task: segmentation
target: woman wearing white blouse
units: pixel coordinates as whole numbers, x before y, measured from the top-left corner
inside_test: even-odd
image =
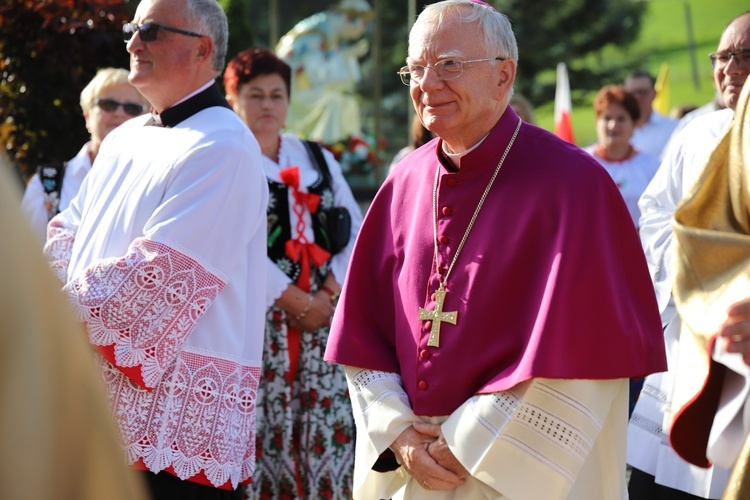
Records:
[[[354,453],[354,426],[344,373],[341,367],[323,362],[330,322],[362,216],[339,165],[329,152],[289,134],[282,134],[289,107],[291,70],[287,64],[267,49],[253,48],[242,52],[229,62],[224,78],[227,100],[254,133],[263,153],[263,164],[269,185],[268,230],[269,261],[267,299],[270,308],[267,319],[262,378],[257,399],[258,417],[256,467],[249,493],[250,497],[285,497],[308,498],[350,496]],[[335,207],[346,207],[351,219],[347,243],[340,249],[333,244],[336,234],[329,225]]]
[[[121,68],[105,68],[100,70],[81,92],[80,104],[90,138],[74,158],[62,164],[40,166],[27,185],[21,205],[22,211],[28,216],[34,233],[44,242],[46,238],[46,225],[52,217],[65,209],[77,194],[98,153],[101,142],[111,131],[130,118],[143,114],[148,108],[149,103],[128,81],[128,71]]]

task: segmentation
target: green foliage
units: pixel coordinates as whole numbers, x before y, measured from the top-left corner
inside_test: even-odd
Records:
[[[622,74],[625,69],[632,66],[635,62],[621,59],[616,67],[591,64],[592,54],[598,54],[607,47],[626,47],[637,39],[646,2],[635,2],[631,0],[550,0],[533,2],[522,0],[497,0],[494,5],[511,19],[519,47],[519,63],[516,90],[528,97],[533,102],[539,104],[554,100],[555,82],[546,82],[539,79],[540,74],[556,67],[559,62],[566,62],[572,87],[598,88]]]
[[[252,41],[256,31],[252,22],[254,18],[251,14],[248,1],[244,0],[218,0],[225,12],[229,22],[229,37],[227,54],[229,59],[250,46],[255,45]]]
[[[600,66],[612,70],[613,78],[603,84],[621,84],[624,75],[617,72],[623,68],[635,66],[647,70],[656,76],[663,61],[670,64],[670,81],[671,107],[687,104],[699,106],[711,101],[714,93],[711,64],[706,54],[715,50],[722,32],[730,20],[748,10],[748,5],[732,0],[649,0],[643,19],[641,31],[635,43],[628,47],[608,46],[597,55],[583,59],[580,63],[584,68]],[[593,97],[600,87],[588,84],[571,73],[571,89],[574,99],[572,118],[576,139],[579,145],[586,146],[596,141],[595,118],[592,107]],[[536,102],[536,118],[541,126],[550,130],[553,128],[553,103]],[[548,72],[540,74],[538,80],[548,85],[554,85],[554,66]],[[693,55],[689,43],[690,38],[685,6],[689,7],[694,47]]]
[[[509,16],[519,43],[520,59],[516,90],[528,96],[536,108],[536,118],[542,126],[552,129],[552,105],[555,83],[554,68],[561,60],[568,64],[573,101],[573,122],[579,144],[587,144],[595,140],[591,98],[602,85],[621,82],[627,72],[638,67],[657,72],[662,61],[670,62],[672,105],[708,102],[713,92],[710,68],[705,55],[715,47],[721,32],[730,19],[748,8],[733,0],[487,0]],[[79,92],[101,66],[128,66],[127,55],[120,37],[120,25],[133,15],[138,0],[1,0],[0,5],[0,140],[25,175],[30,174],[36,164],[69,159],[88,137],[78,103]],[[363,62],[363,79],[358,88],[365,134],[373,135],[376,115],[390,156],[408,141],[410,98],[395,73],[404,64],[410,22],[406,0],[368,0],[379,13],[379,26],[373,25],[370,32],[371,52]],[[273,47],[271,1],[219,0],[227,13],[230,25],[229,57],[252,45]],[[278,0],[277,31],[280,37],[302,19],[334,6],[340,0]],[[691,4],[697,64],[694,71],[688,49],[683,5]],[[379,67],[374,62],[376,35],[379,40]],[[417,0],[416,13],[432,0]],[[695,71],[700,87],[693,84]]]
[[[5,0],[0,9],[0,140],[24,177],[30,175],[38,164],[67,160],[74,155],[88,138],[78,100],[80,92],[100,68],[110,66],[128,68],[128,58],[119,29],[129,17],[129,7],[126,0]]]

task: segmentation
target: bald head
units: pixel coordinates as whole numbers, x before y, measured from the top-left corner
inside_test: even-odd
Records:
[[[742,88],[750,72],[750,10],[732,20],[725,29],[722,35],[713,59],[713,77],[715,86],[727,107],[735,109],[737,105]]]

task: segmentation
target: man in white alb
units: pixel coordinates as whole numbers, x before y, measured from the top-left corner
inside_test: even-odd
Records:
[[[251,479],[255,456],[255,398],[260,374],[265,312],[267,185],[262,168],[259,146],[247,127],[231,109],[214,82],[224,65],[228,31],[226,16],[216,0],[142,0],[132,21],[122,27],[131,61],[130,81],[153,104],[154,112],[121,125],[104,140],[91,171],[70,207],[50,221],[45,251],[65,285],[64,289],[87,331],[89,341],[99,354],[100,367],[129,462],[147,477],[153,498],[242,498],[241,484]]]
[[[675,377],[675,367],[681,322],[672,300],[674,245],[672,217],[679,203],[692,187],[712,152],[731,124],[742,87],[750,73],[750,13],[745,13],[731,21],[723,33],[716,51],[712,56],[714,85],[727,105],[727,109],[704,114],[691,121],[674,139],[665,155],[664,161],[639,202],[642,215],[640,221],[640,234],[659,302],[670,368],[668,372],[653,374],[646,379],[628,428],[628,464],[634,468],[629,487],[632,498],[639,498],[665,491],[688,498],[720,498],[725,488],[730,468],[717,465],[707,469],[690,464],[678,456],[669,444],[668,435],[671,418],[670,409]],[[730,52],[744,50],[748,52],[727,56]]]
[[[677,125],[677,120],[663,115],[653,109],[653,102],[656,96],[655,83],[654,77],[646,71],[636,71],[629,75],[624,82],[625,88],[636,97],[639,104],[641,115],[633,134],[631,142],[635,148],[661,158],[665,147]]]

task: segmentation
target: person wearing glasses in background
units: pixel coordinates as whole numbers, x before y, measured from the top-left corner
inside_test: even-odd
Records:
[[[635,71],[628,76],[624,83],[624,88],[637,99],[640,110],[640,117],[636,125],[631,142],[636,149],[661,158],[664,149],[677,125],[677,120],[661,114],[653,109],[653,102],[656,96],[655,83],[654,77],[648,71]]]
[[[722,33],[716,52],[709,55],[713,68],[713,82],[727,108],[697,116],[674,138],[659,169],[639,201],[641,213],[640,234],[659,303],[670,368],[667,372],[647,376],[632,417],[628,432],[628,464],[633,468],[629,486],[631,498],[673,498],[678,499],[721,498],[728,479],[729,472],[739,451],[732,446],[741,446],[744,436],[732,444],[728,425],[723,429],[719,424],[711,431],[726,439],[712,439],[712,448],[709,452],[713,467],[704,462],[701,467],[689,463],[675,453],[669,438],[676,412],[672,400],[675,385],[681,383],[677,369],[681,322],[672,297],[675,264],[673,224],[673,215],[682,199],[693,187],[710,156],[732,123],[741,90],[750,73],[750,10],[732,20]],[[736,382],[743,378],[733,370],[727,370],[727,379]],[[727,353],[716,352],[713,357],[719,362],[726,361]],[[697,430],[693,435],[692,444],[700,443]],[[746,391],[741,391],[739,398],[747,398]],[[735,343],[732,349],[740,347],[743,343]]]
[[[326,349],[326,360],[345,365],[357,428],[353,498],[491,498],[620,500],[626,496],[625,451],[629,378],[666,369],[662,336],[654,294],[634,224],[613,180],[592,156],[542,129],[521,120],[510,105],[519,54],[509,20],[487,3],[469,0],[448,0],[426,6],[410,31],[407,64],[399,73],[425,126],[439,137],[406,156],[386,180],[372,202],[357,239]]]
[[[215,81],[225,64],[228,30],[227,17],[216,0],[142,0],[132,22],[122,26],[130,58],[129,81],[153,104],[152,114],[131,120],[114,130],[103,143],[93,167],[74,202],[50,222],[45,252],[62,282],[70,303],[85,325],[89,342],[98,353],[99,366],[129,463],[144,474],[154,499],[242,499],[242,485],[252,478],[255,456],[255,401],[261,370],[266,294],[266,210],[268,195],[259,146],[253,135],[224,99]]]
[[[22,211],[28,216],[33,231],[43,243],[46,239],[47,225],[50,219],[66,208],[78,192],[96,157],[103,139],[114,129],[129,119],[145,113],[148,108],[148,102],[128,81],[128,71],[121,68],[105,68],[98,71],[94,77],[81,92],[80,104],[90,138],[74,158],[66,162],[39,166],[27,185],[21,204]]]

